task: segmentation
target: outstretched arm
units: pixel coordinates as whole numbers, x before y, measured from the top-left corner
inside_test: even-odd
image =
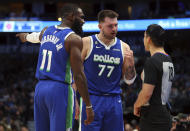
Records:
[[[16,37],[20,37],[18,38],[22,41],[21,42],[25,43],[24,42],[36,43],[40,43],[40,42],[42,38],[43,34],[48,27],[45,27],[41,32],[37,32],[27,33],[20,33],[16,34]]]

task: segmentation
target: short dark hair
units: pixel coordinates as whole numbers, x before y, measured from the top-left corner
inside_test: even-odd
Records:
[[[114,18],[118,18],[119,17],[118,13],[114,12],[116,11],[110,10],[103,10],[99,12],[98,15],[98,19],[99,23],[102,22],[104,22],[105,18],[105,17]]]
[[[77,13],[79,8],[80,8],[78,5],[70,3],[69,3],[67,4],[66,4],[62,7],[61,12],[61,16],[62,18],[66,17],[71,13],[75,13],[73,14]]]
[[[148,26],[146,32],[147,35],[150,36],[151,39],[155,46],[160,47],[164,47],[165,41],[166,40],[165,35],[165,31],[160,25],[156,24],[152,24]]]

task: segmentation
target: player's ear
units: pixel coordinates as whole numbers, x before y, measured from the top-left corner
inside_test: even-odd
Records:
[[[67,17],[68,20],[73,21],[74,21],[75,17],[74,13],[69,13]]]
[[[101,31],[102,27],[101,23],[98,24],[98,25],[98,26]]]

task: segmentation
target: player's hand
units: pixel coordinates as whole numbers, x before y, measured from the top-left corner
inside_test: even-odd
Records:
[[[26,36],[30,33],[20,33],[16,34],[16,36],[17,38],[18,36],[21,41],[22,43],[23,41],[23,43],[27,41],[26,38]]]
[[[77,99],[75,101],[75,119],[78,120],[79,119],[80,109]]]
[[[128,51],[124,51],[124,55],[125,63],[124,63],[126,67],[129,67],[134,66],[134,60],[133,51],[131,50],[126,50]]]
[[[94,113],[93,108],[89,108],[85,110],[87,111],[86,112],[87,118],[84,122],[85,125],[87,125],[91,123],[94,119]]]
[[[136,107],[134,104],[134,115],[140,117],[140,107]]]
[[[124,74],[126,79],[129,80],[133,79],[135,75],[136,71],[135,70],[135,64],[133,55],[133,51],[131,50],[128,50],[124,51],[124,65],[123,72],[126,74]]]

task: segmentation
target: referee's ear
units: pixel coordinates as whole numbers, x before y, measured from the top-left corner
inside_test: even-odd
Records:
[[[148,43],[152,43],[151,37],[149,36],[147,36],[147,41]]]

